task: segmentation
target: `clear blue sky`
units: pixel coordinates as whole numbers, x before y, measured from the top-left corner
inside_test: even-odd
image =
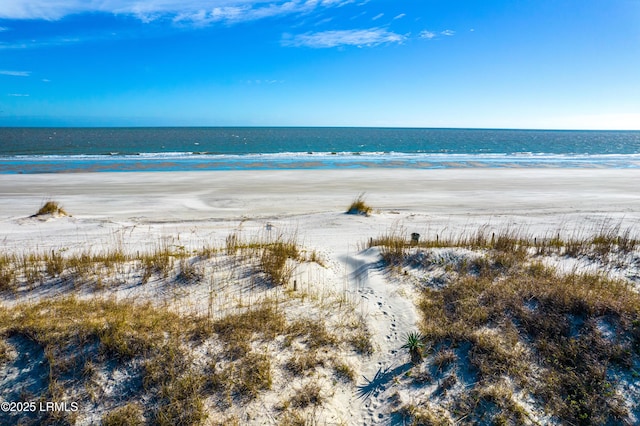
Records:
[[[599,129],[640,129],[640,0],[523,0],[515,1],[449,0],[103,0],[0,0],[0,126],[26,125],[95,126],[129,125],[280,126],[374,126]]]

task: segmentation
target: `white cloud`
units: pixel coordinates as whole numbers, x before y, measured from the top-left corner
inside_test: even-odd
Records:
[[[283,14],[296,13],[308,11],[321,7],[340,7],[355,0],[145,0],[106,0],[98,1],[76,0],[3,0],[0,4],[0,19],[35,19],[56,20],[68,15],[83,13],[106,13],[124,15],[132,15],[146,22],[161,18],[171,18],[178,21],[192,21],[199,24],[205,24],[223,21],[234,22],[258,19]]]
[[[225,3],[225,5],[217,6],[211,9],[186,10],[175,15],[174,22],[192,22],[198,25],[207,25],[219,22],[233,23],[244,22],[279,16],[309,13],[319,8],[340,7],[353,2],[355,0],[272,0],[268,1],[262,0],[225,0],[211,1],[208,3]]]
[[[319,26],[326,24],[334,20],[334,18],[332,17],[328,17],[323,19],[322,19],[314,24],[314,25]]]
[[[251,80],[243,81],[244,84],[253,85],[259,85],[266,84],[266,85],[283,84],[285,80],[266,79],[264,80],[258,79],[254,80]]]
[[[433,32],[428,30],[423,30],[419,35],[420,38],[430,40],[438,37],[438,35],[448,36],[452,36],[455,35],[455,31],[451,30],[445,30],[438,33]]]
[[[30,71],[18,71],[4,70],[0,70],[0,75],[14,76],[21,77],[29,77],[31,73]]]
[[[374,21],[379,19],[383,17],[384,15],[384,13],[381,13],[377,15],[372,18],[373,21],[374,19]]]
[[[0,41],[0,50],[21,49],[44,48],[52,46],[60,46],[97,41],[114,40],[120,38],[126,38],[127,34],[103,33],[97,33],[90,35],[84,35],[80,37],[69,37],[67,36],[25,40],[9,43]]]
[[[6,96],[13,97],[28,97],[31,95],[27,94],[21,94],[15,93],[11,93]]]
[[[361,30],[340,30],[301,34],[293,36],[287,35],[283,37],[282,44],[286,46],[320,48],[330,48],[340,46],[374,46],[389,43],[400,43],[405,40],[405,36],[378,28]]]
[[[393,18],[393,20],[397,20],[402,18],[406,16],[406,14],[404,13],[402,13],[398,15]]]
[[[430,31],[425,30],[420,33],[419,37],[425,39],[432,39],[436,37],[436,35],[435,33]]]

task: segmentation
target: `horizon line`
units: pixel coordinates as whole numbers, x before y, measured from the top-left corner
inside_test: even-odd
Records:
[[[607,132],[640,132],[640,128],[634,129],[595,129],[573,128],[496,127],[468,127],[446,126],[442,127],[420,126],[387,126],[335,125],[72,125],[68,126],[60,125],[0,125],[0,129],[222,129],[226,128],[247,129],[264,129],[269,128],[292,129],[385,129],[428,130],[483,130],[506,131],[558,131]]]

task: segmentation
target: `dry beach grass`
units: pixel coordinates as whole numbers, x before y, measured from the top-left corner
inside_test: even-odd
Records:
[[[608,278],[607,273],[561,272],[544,264],[547,256],[583,258],[600,263],[603,272],[610,261],[624,268],[637,263],[637,239],[631,238],[629,230],[618,234],[619,227],[602,228],[593,236],[565,241],[557,238],[533,240],[508,230],[488,236],[481,230],[471,237],[461,236],[454,240],[425,241],[417,245],[411,245],[397,234],[386,235],[372,244],[381,244],[381,254],[388,266],[410,275],[437,270],[443,273],[436,280],[431,273],[423,276],[419,303],[421,340],[429,355],[424,366],[438,387],[421,395],[422,407],[412,404],[400,408],[399,413],[417,423],[428,418],[445,424],[459,418],[471,423],[485,422],[523,424],[545,417],[552,423],[575,424],[596,424],[633,423],[636,408],[623,387],[637,381],[640,356],[640,297],[635,285],[626,280]],[[631,265],[622,265],[630,257]]]
[[[163,245],[148,253],[127,254],[117,250],[107,250],[101,256],[85,253],[69,256],[56,252],[2,257],[4,292],[17,298],[13,307],[0,309],[1,363],[17,376],[3,383],[7,395],[15,399],[34,399],[58,402],[71,401],[80,402],[84,408],[79,412],[5,416],[5,421],[21,421],[31,424],[51,422],[101,421],[105,424],[116,424],[128,415],[150,424],[201,424],[205,419],[221,421],[239,415],[247,405],[265,392],[286,387],[282,377],[296,376],[305,385],[274,406],[274,417],[305,417],[305,408],[320,405],[320,385],[316,383],[318,368],[341,383],[353,381],[355,374],[342,355],[351,353],[358,354],[368,335],[338,295],[317,295],[314,290],[280,291],[279,287],[289,283],[293,261],[305,262],[293,236],[286,239],[280,236],[268,241],[253,240],[246,242],[231,234],[223,248],[206,248],[188,253]],[[178,314],[171,306],[153,304],[153,296],[119,300],[109,294],[114,287],[128,285],[144,286],[153,281],[167,287],[203,286],[204,272],[224,265],[229,268],[226,275],[240,269],[249,276],[231,283],[232,287],[250,284],[246,301],[240,300],[224,308],[233,313],[219,314],[210,304],[207,315],[196,315],[198,300]],[[42,288],[52,286],[66,287],[65,296],[33,303],[19,301]],[[41,354],[41,374],[37,378],[16,368],[33,349]],[[306,314],[291,314],[304,307]],[[28,391],[23,385],[37,381]],[[325,319],[328,309],[335,318]],[[125,383],[113,383],[118,375]],[[256,293],[262,293],[263,297],[252,299]],[[274,385],[277,370],[280,382]]]

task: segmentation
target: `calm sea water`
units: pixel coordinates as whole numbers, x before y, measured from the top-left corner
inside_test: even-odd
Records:
[[[164,171],[254,169],[388,167],[408,168],[497,167],[593,167],[640,168],[640,131],[571,131],[439,129],[345,128],[0,128],[0,173],[36,173],[102,171]]]

